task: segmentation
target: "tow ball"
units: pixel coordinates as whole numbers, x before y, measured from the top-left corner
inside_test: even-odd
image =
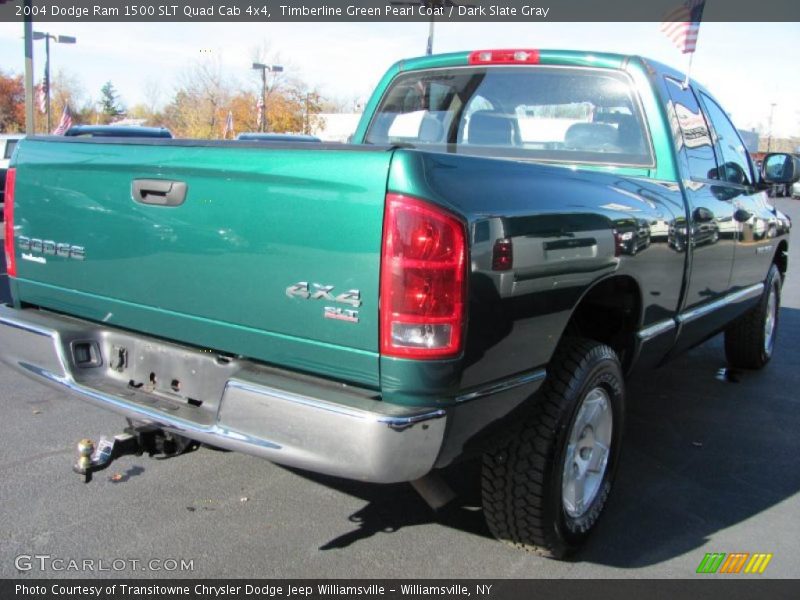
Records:
[[[93,473],[107,468],[114,460],[126,454],[142,455],[136,436],[126,433],[115,435],[112,441],[103,436],[96,446],[92,440],[87,438],[81,439],[77,445],[77,461],[73,467],[74,471],[84,477],[84,483],[90,483]]]
[[[145,453],[152,457],[165,458],[179,455],[196,447],[196,442],[185,437],[149,427],[139,427],[131,425],[122,432],[109,439],[103,435],[96,445],[91,439],[85,438],[80,440],[77,445],[77,457],[73,470],[84,478],[84,483],[90,483],[93,473],[106,469],[115,460],[126,455],[133,455],[140,456]]]

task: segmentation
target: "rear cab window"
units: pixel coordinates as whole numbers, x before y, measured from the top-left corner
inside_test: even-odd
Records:
[[[381,100],[367,131],[365,141],[374,144],[404,145],[445,152],[551,162],[647,167],[654,166],[652,144],[632,82],[624,72],[609,69],[542,66],[528,67],[506,66],[445,68],[414,71],[397,76]]]

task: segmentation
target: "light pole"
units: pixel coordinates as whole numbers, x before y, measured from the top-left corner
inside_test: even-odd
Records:
[[[33,85],[33,52],[32,19],[32,4],[31,0],[25,0],[24,7],[27,9],[24,18],[24,30],[25,78],[25,102],[26,122],[25,127],[26,135],[35,135],[34,120],[34,113],[33,104],[34,100]]]
[[[33,41],[44,39],[45,43],[46,58],[45,65],[45,86],[46,100],[47,130],[48,134],[52,130],[51,117],[51,105],[50,100],[51,96],[50,63],[50,39],[57,43],[68,44],[75,44],[77,40],[74,36],[56,35],[45,32],[33,31]]]
[[[304,127],[303,133],[308,134],[312,134],[311,127],[310,116],[311,104],[312,98],[315,104],[315,110],[319,111],[319,104],[320,98],[318,93],[314,92],[306,92],[305,103]]]
[[[252,69],[261,71],[262,84],[261,105],[262,115],[260,129],[261,133],[266,131],[266,72],[269,71],[273,73],[278,73],[284,71],[283,66],[279,65],[270,65],[254,62],[252,65]]]
[[[774,112],[777,103],[771,103],[771,109],[769,119],[768,129],[769,133],[768,134],[767,149],[767,153],[769,153],[771,148],[772,132],[772,128]]]

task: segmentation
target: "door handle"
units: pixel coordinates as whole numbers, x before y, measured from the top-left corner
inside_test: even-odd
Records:
[[[752,213],[742,208],[737,208],[734,213],[733,217],[737,222],[741,222],[743,223],[747,221],[752,217]]]
[[[145,204],[161,206],[180,206],[185,200],[188,186],[185,182],[155,179],[137,179],[132,181],[131,192],[134,201]]]

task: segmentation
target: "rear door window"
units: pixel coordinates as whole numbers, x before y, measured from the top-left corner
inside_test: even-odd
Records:
[[[668,111],[678,150],[684,149],[686,154],[691,178],[701,180],[718,179],[717,170],[717,160],[709,127],[698,101],[692,89],[669,77],[665,77],[671,104]]]
[[[716,147],[719,153],[720,171],[720,179],[734,184],[746,186],[752,185],[753,180],[749,156],[737,131],[725,113],[716,102],[706,95],[701,93],[702,99],[715,134]]]

